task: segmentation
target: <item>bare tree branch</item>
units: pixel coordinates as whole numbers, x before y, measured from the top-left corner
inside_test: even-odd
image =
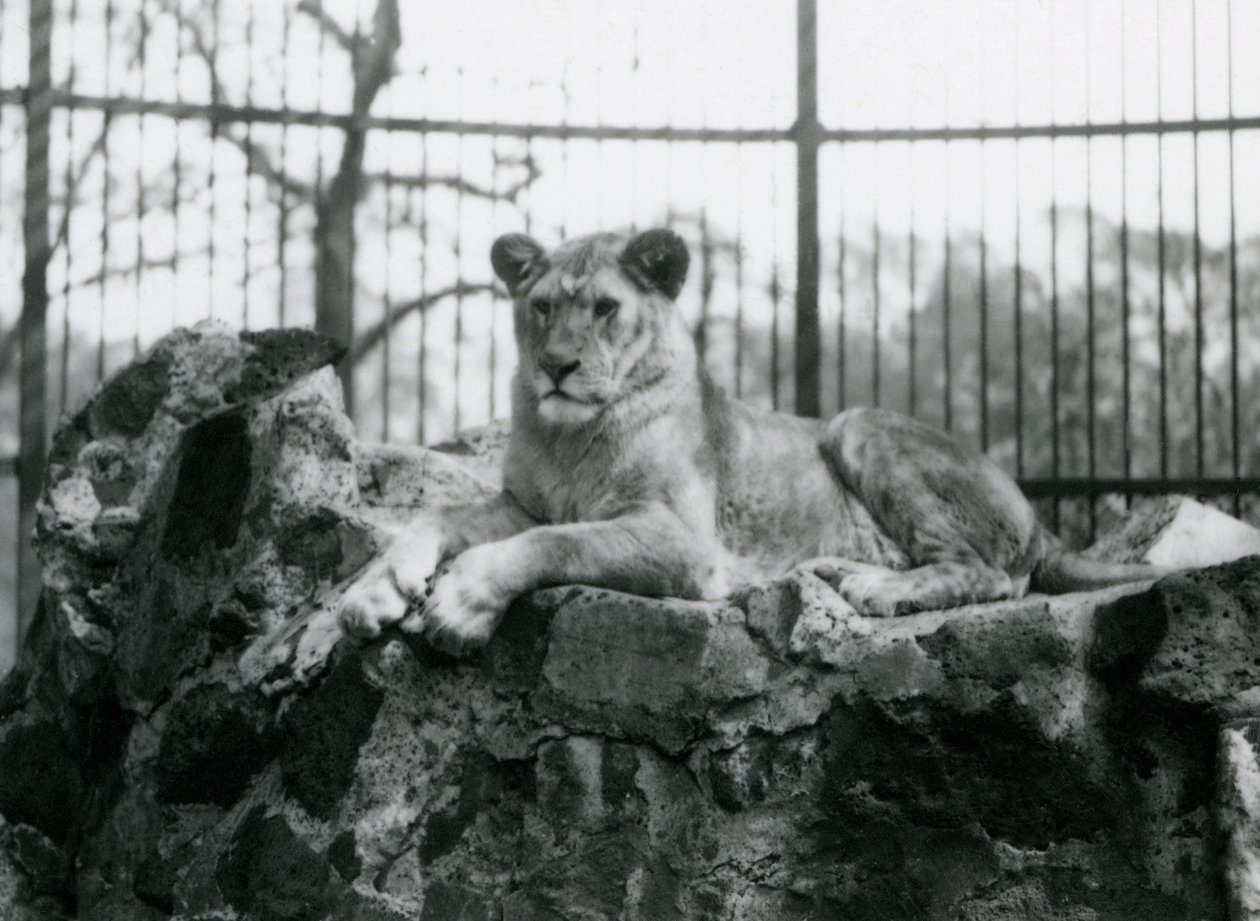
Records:
[[[332,36],[337,43],[344,49],[354,55],[359,54],[358,43],[362,41],[362,37],[349,33],[329,14],[324,10],[320,0],[302,0],[296,5],[295,9],[313,18],[324,32]]]
[[[363,185],[363,166],[366,132],[363,128],[348,128],[345,133],[338,169],[317,207],[316,237],[317,253],[315,330],[339,342],[348,344],[354,339],[354,220]],[[353,111],[355,115],[367,115],[378,92],[394,75],[396,53],[401,41],[397,0],[378,0],[373,17],[373,31],[370,42],[355,44],[352,71],[354,76]],[[343,362],[339,370],[348,407],[354,407],[352,362]]]
[[[257,144],[225,127],[217,136],[236,147],[244,154],[251,172],[262,177],[288,194],[307,200],[313,197],[314,191],[312,187],[289,175],[272,161],[270,155]]]
[[[392,307],[389,317],[378,322],[356,337],[345,364],[351,368],[360,362],[363,358],[384,341],[388,332],[413,313],[423,313],[444,300],[454,297],[464,297],[496,291],[496,286],[486,283],[470,283],[461,281],[451,286],[413,300]]]
[[[400,174],[389,172],[367,173],[364,178],[370,182],[414,189],[424,189],[436,186],[450,188],[462,194],[494,201],[505,201],[515,204],[518,196],[543,174],[532,156],[523,156],[519,158],[495,156],[495,167],[523,167],[526,175],[502,190],[473,183],[459,175]]]
[[[91,275],[75,280],[68,287],[68,291],[95,287],[106,281],[118,278],[128,278],[134,276],[138,270],[175,269],[180,261],[208,255],[209,251],[208,246],[197,249],[182,251],[163,257],[147,258],[139,263],[133,263],[123,266],[107,267]]]
[[[365,115],[369,112],[372,102],[379,91],[394,76],[396,55],[401,43],[401,36],[397,0],[379,0],[373,16],[373,31],[370,41],[352,47],[355,78],[354,111],[356,115]]]
[[[457,175],[445,176],[410,174],[402,174],[387,172],[366,173],[364,179],[369,182],[411,189],[426,189],[432,187],[446,187],[468,196],[494,200],[502,200],[513,201],[521,189],[517,186],[501,191],[475,184]]]
[[[51,253],[67,243],[72,214],[78,201],[77,196],[80,188],[94,159],[103,152],[107,143],[110,123],[107,117],[103,122],[100,133],[84,155],[77,168],[68,171],[64,193],[63,212],[49,253]],[[128,69],[140,62],[140,49],[138,43],[124,67]],[[69,85],[74,85],[76,71],[72,63],[68,79]]]
[[[309,200],[314,194],[313,189],[288,175],[282,167],[276,165],[267,149],[224,125],[218,125],[217,136],[236,147],[245,155],[250,170],[292,195]],[[186,17],[178,3],[173,8],[170,0],[160,0],[160,8],[174,17],[179,31],[189,34],[193,50],[205,65],[212,89],[212,98],[221,101],[227,100],[228,94],[217,72],[216,61],[216,50],[210,47],[200,26],[190,18]]]
[[[108,125],[106,124],[78,165],[67,177],[67,184],[64,192],[63,211],[50,252],[54,252],[67,242],[72,213],[78,201],[78,191],[95,157],[102,152],[107,141]]]

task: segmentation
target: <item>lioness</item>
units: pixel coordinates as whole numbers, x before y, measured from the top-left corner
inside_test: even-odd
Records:
[[[1068,553],[1039,524],[1016,484],[989,460],[926,425],[889,411],[851,408],[826,422],[759,410],[728,398],[698,365],[692,339],[673,306],[690,264],[686,246],[674,232],[657,228],[629,238],[606,233],[575,239],[549,253],[527,235],[505,234],[491,247],[492,266],[512,295],[520,362],[513,384],[512,424],[500,495],[484,504],[428,510],[414,520],[344,594],[339,615],[345,631],[367,639],[393,623],[454,654],[486,643],[514,597],[541,587],[578,582],[643,595],[707,598],[721,597],[733,582],[750,582],[803,564],[836,583],[840,593],[862,614],[881,616],[1022,596],[1031,585],[1056,592],[1154,576],[1151,566],[1100,564]]]

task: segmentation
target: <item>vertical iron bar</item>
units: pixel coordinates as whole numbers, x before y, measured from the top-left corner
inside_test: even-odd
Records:
[[[1015,460],[1017,478],[1022,479],[1024,475],[1024,386],[1023,363],[1023,282],[1022,259],[1022,201],[1021,140],[1014,139],[1014,217],[1015,223],[1014,242],[1013,316]],[[1021,79],[1021,66],[1019,51],[1021,34],[1019,12],[1016,8],[1014,24],[1015,42],[1014,69],[1015,123],[1020,125]]]
[[[1096,475],[1096,369],[1094,245],[1094,221],[1092,195],[1093,181],[1092,158],[1092,137],[1085,137],[1086,168],[1086,204],[1085,208],[1086,236],[1085,260],[1086,282],[1086,410],[1087,465],[1088,477],[1092,482]],[[1086,124],[1092,121],[1091,67],[1091,35],[1087,15],[1085,37],[1085,94]],[[1088,511],[1089,538],[1092,544],[1096,530],[1097,497],[1091,494],[1087,499]]]
[[[209,166],[207,180],[208,212],[208,243],[207,266],[209,289],[208,309],[211,317],[215,315],[216,294],[215,290],[217,249],[216,242],[217,220],[217,196],[216,192],[218,135],[220,128],[218,119],[211,119],[210,127]],[[212,0],[211,8],[212,22],[212,46],[207,64],[210,76],[211,103],[216,106],[220,104],[218,72],[217,65],[221,34],[220,30],[221,12],[220,0]]]
[[[313,196],[314,225],[316,237],[321,233],[322,217],[325,205],[326,193],[324,184],[323,125],[314,128],[315,160],[314,170],[315,174]],[[324,0],[314,0],[317,17],[315,93],[315,108],[317,112],[323,113],[325,78],[325,55]],[[324,241],[318,238],[314,240],[314,277],[317,281],[324,277]],[[353,413],[353,407],[348,405],[347,410]]]
[[[847,326],[846,259],[847,252],[845,203],[842,198],[838,250],[838,289],[839,303],[837,340],[838,356],[837,383],[838,389],[838,409],[843,410],[847,404],[846,378],[847,366],[846,344]]]
[[[632,111],[639,112],[640,93],[639,89],[640,51],[639,18],[637,14],[633,17],[632,30],[631,73],[630,82],[632,98]],[[631,226],[630,231],[633,235],[638,233],[637,221],[639,200],[638,196],[639,184],[639,140],[636,138],[630,141],[631,151],[630,201]],[[736,144],[737,176],[742,172],[741,147]],[[737,350],[738,355],[739,329],[737,324],[736,332]],[[735,385],[738,397],[739,379],[737,372]],[[737,209],[737,221],[740,213]],[[742,201],[742,196],[736,199]]]
[[[1050,267],[1051,285],[1050,313],[1051,355],[1050,399],[1051,407],[1051,477],[1057,480],[1060,476],[1059,374],[1060,368],[1059,329],[1058,248],[1057,161],[1056,155],[1057,147],[1056,140],[1051,138],[1051,198],[1050,213],[1051,235],[1051,263]],[[1052,524],[1055,531],[1060,529],[1060,508],[1057,499],[1053,502]]]
[[[175,291],[180,292],[180,248],[182,239],[180,214],[181,210],[180,194],[182,174],[182,159],[181,154],[183,127],[183,119],[177,115],[174,119],[174,147],[172,167],[172,184],[171,199],[172,221],[172,274]],[[175,99],[177,103],[182,101],[183,51],[183,0],[173,0],[173,9],[175,21]],[[175,322],[174,310],[172,312],[172,328]]]
[[[1023,279],[1022,256],[1022,205],[1020,140],[1015,140],[1015,210],[1013,306],[1014,392],[1016,477],[1022,479],[1024,475],[1024,394],[1023,353]]]
[[[69,398],[69,371],[71,342],[71,299],[74,244],[71,238],[73,200],[71,191],[75,183],[74,172],[75,144],[75,110],[67,110],[67,151],[64,173],[65,200],[63,206],[63,222],[65,227],[64,254],[64,277],[62,290],[63,310],[62,337],[60,361],[60,382],[59,411],[65,413]],[[68,88],[73,92],[77,90],[77,81],[74,54],[75,47],[74,32],[77,15],[78,0],[71,0],[68,19],[65,26],[70,53]]]
[[[702,203],[699,220],[700,242],[700,296],[701,300],[699,320],[695,332],[695,346],[701,365],[705,362],[707,351],[707,341],[710,318],[711,297],[714,280],[713,247],[708,224],[706,203]]]
[[[143,312],[142,293],[142,283],[144,268],[144,221],[146,214],[146,204],[144,194],[143,156],[137,156],[136,171],[136,245],[137,249],[135,275],[135,310],[133,336],[133,357],[140,352],[140,325]],[[139,0],[139,40],[138,44],[139,96],[144,101],[147,96],[146,62],[149,25],[145,7],[145,0]],[[138,117],[138,149],[142,152],[145,148],[145,116],[142,112]]]
[[[1094,224],[1092,202],[1092,146],[1090,139],[1086,139],[1086,207],[1085,211],[1086,229],[1086,350],[1087,372],[1086,389],[1087,467],[1089,480],[1093,480],[1096,475],[1096,331],[1094,257]],[[1096,497],[1090,496],[1089,503],[1090,536],[1092,541],[1096,525]]]
[[[942,318],[942,353],[944,377],[943,402],[943,418],[944,426],[947,431],[952,430],[952,373],[951,340],[952,256],[951,221],[949,198],[949,142],[945,141],[945,178],[943,191],[945,196],[944,237],[944,259],[942,281],[943,309]]]
[[[249,328],[252,243],[251,242],[252,220],[252,158],[246,153],[243,197],[244,213],[242,268],[242,298],[241,321],[243,328]],[[248,9],[245,28],[246,62],[245,89],[245,103],[247,107],[253,107],[255,4],[254,0],[248,0]],[[247,150],[252,148],[253,130],[252,122],[247,121],[244,130]]]
[[[111,246],[110,232],[111,218],[111,182],[109,136],[113,116],[108,110],[103,113],[102,148],[103,178],[102,199],[101,261],[99,279],[99,325],[97,347],[96,378],[98,382],[105,376],[105,343],[108,264],[108,257]],[[114,12],[114,0],[107,0],[105,7],[104,24],[105,31],[103,52],[105,72],[104,88],[106,96],[112,95],[112,39]]]
[[[1060,474],[1059,381],[1059,364],[1058,263],[1057,147],[1057,138],[1051,137],[1050,142],[1050,156],[1051,178],[1050,188],[1051,260],[1050,268],[1051,278],[1050,320],[1051,324],[1051,368],[1050,391],[1051,415],[1051,456],[1052,478],[1058,479]],[[1057,32],[1053,6],[1050,10],[1050,83],[1052,87],[1056,84],[1055,66],[1055,48]],[[1052,503],[1052,527],[1055,533],[1059,533],[1061,522],[1061,509],[1057,496]],[[1051,94],[1051,124],[1057,125],[1057,110],[1053,94]]]
[[[743,200],[741,179],[743,172],[742,144],[736,144],[737,166],[737,199],[741,204],[736,211],[736,229],[734,253],[735,291],[735,373],[734,388],[737,399],[742,396],[742,386],[744,355],[744,248],[742,237],[743,225]],[[637,25],[636,27],[636,68],[637,66]]]
[[[454,392],[453,435],[461,430],[462,358],[463,330],[463,301],[462,286],[458,286],[455,299],[454,356]],[[463,278],[462,246],[463,185],[456,189],[454,218],[455,234],[453,249],[457,279]],[[456,176],[462,176],[463,164],[463,134],[456,136]],[[457,69],[458,91],[462,103],[464,84],[464,76],[462,66]]]
[[[780,384],[779,323],[779,304],[781,293],[781,286],[778,267],[775,263],[771,268],[771,277],[769,289],[772,313],[771,320],[771,395],[772,409],[776,410],[780,408],[779,392]]]
[[[909,295],[908,330],[908,415],[915,416],[917,408],[917,331],[916,327],[917,297],[915,215],[912,196],[909,220],[908,247],[908,273]]]
[[[1202,291],[1202,250],[1200,230],[1200,134],[1197,129],[1192,132],[1193,206],[1193,233],[1194,331],[1194,387],[1196,476],[1203,478],[1205,470],[1204,410],[1203,399],[1204,378],[1203,373],[1203,353],[1204,341]],[[1192,117],[1197,122],[1199,115],[1197,57],[1197,0],[1191,4],[1191,57]]]
[[[496,413],[496,394],[498,370],[497,329],[499,298],[496,292],[490,294],[489,341],[489,361],[488,420],[494,420]],[[501,226],[499,213],[500,201],[497,192],[500,180],[501,164],[499,138],[495,137],[490,139],[493,146],[492,157],[491,188],[495,190],[496,194],[491,203],[491,221],[495,227]],[[496,76],[491,83],[498,91],[498,81]]]
[[[794,132],[797,154],[797,276],[795,342],[795,410],[798,415],[816,417],[820,414],[820,373],[819,360],[820,332],[818,306],[820,243],[818,219],[818,157],[821,127],[817,117],[817,0],[797,0],[797,117]]]
[[[988,390],[989,380],[987,243],[986,209],[985,204],[986,146],[983,138],[980,142],[981,165],[980,170],[980,220],[979,263],[979,389],[981,451],[987,451],[989,444],[989,411]]]
[[[278,191],[277,259],[279,271],[278,312],[278,325],[283,328],[287,322],[287,231],[289,214],[287,180],[288,122],[281,125],[278,161],[281,178]],[[282,3],[282,38],[280,95],[282,111],[287,112],[289,108],[288,86],[289,74],[289,50],[291,27],[290,3]]]
[[[1230,264],[1229,284],[1230,328],[1231,456],[1231,474],[1237,480],[1241,475],[1240,417],[1239,406],[1239,351],[1237,243],[1235,179],[1235,133],[1232,127],[1228,133],[1229,242]],[[1227,79],[1228,115],[1230,119],[1234,118],[1232,0],[1228,0],[1226,8],[1227,14]],[[1241,490],[1234,495],[1233,510],[1236,517],[1241,515]]]
[[[428,310],[422,307],[418,310],[420,317],[420,330],[418,350],[418,387],[417,442],[422,445],[426,443],[427,379],[427,352]],[[428,211],[427,207],[428,197],[422,188],[420,192],[419,234],[420,238],[420,264],[419,295],[422,300],[427,294]],[[421,133],[420,176],[428,176],[428,140],[426,134]]]
[[[383,183],[385,200],[384,207],[384,232],[383,251],[384,258],[383,281],[384,332],[382,343],[382,396],[381,400],[382,440],[388,442],[391,436],[390,427],[392,329],[393,325],[392,276],[393,188],[389,178],[393,175],[391,150],[392,132],[386,130],[386,178]],[[392,106],[392,92],[389,98]],[[490,387],[493,393],[493,380]]]
[[[1166,314],[1166,251],[1164,209],[1164,167],[1163,163],[1164,141],[1163,134],[1158,134],[1157,141],[1157,287],[1159,400],[1160,468],[1160,478],[1168,478],[1168,430]],[[1163,118],[1162,97],[1162,2],[1156,0],[1156,78],[1157,118]]]
[[[28,13],[29,41],[28,62],[29,72],[26,105],[25,200],[23,220],[24,267],[23,282],[23,306],[19,322],[21,351],[20,368],[20,430],[18,468],[19,528],[17,637],[20,642],[34,613],[40,593],[40,568],[32,546],[36,502],[42,488],[47,416],[46,383],[46,318],[48,303],[47,272],[50,255],[49,223],[52,3],[31,0]]]
[[[739,227],[737,229],[734,254],[734,264],[736,295],[735,348],[735,394],[737,398],[742,397],[742,389],[744,354],[743,328],[744,322],[744,247]]]
[[[772,222],[771,229],[771,260],[768,292],[771,299],[771,372],[770,379],[772,408],[777,410],[779,406],[779,390],[781,383],[779,378],[780,364],[779,319],[778,313],[781,290],[781,281],[779,271],[779,241],[777,224]],[[770,213],[774,214],[778,213],[778,171],[772,167],[770,185]]]
[[[1132,398],[1130,320],[1130,274],[1127,176],[1128,134],[1121,136],[1121,213],[1120,238],[1121,328],[1122,381],[1121,415],[1122,421],[1122,449],[1123,477],[1126,481],[1132,478]],[[1125,3],[1121,1],[1121,43],[1120,48],[1121,70],[1121,122],[1127,121],[1127,55]],[[1125,495],[1126,509],[1131,505],[1132,495]]]
[[[877,407],[880,405],[880,249],[880,233],[878,213],[878,202],[876,199],[876,211],[873,223],[872,276],[872,404]]]

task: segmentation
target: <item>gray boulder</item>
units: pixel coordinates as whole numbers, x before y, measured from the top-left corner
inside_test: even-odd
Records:
[[[713,604],[646,599],[583,587],[556,587],[519,600],[485,651],[459,662],[397,633],[362,647],[341,638],[333,612],[340,588],[416,508],[490,493],[506,431],[493,427],[433,449],[358,444],[342,411],[330,344],[304,332],[241,334],[209,325],[175,333],[109,381],[56,435],[37,527],[46,589],[19,663],[0,687],[0,913],[4,918],[508,921],[918,919],[1224,918],[1260,912],[1260,771],[1256,759],[1260,702],[1260,557],[1252,556],[1150,584],[877,620],[859,617],[819,578],[796,574]],[[1201,544],[1213,520],[1178,502],[1101,547],[1116,559]],[[1256,532],[1240,529],[1219,556],[1244,552]]]

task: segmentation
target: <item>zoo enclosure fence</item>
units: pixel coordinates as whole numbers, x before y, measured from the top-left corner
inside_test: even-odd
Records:
[[[1260,38],[1235,28],[1234,2],[1160,0],[1152,27],[1158,82],[1171,19],[1189,12],[1191,111],[1169,118],[1162,102],[1140,120],[1126,107],[1122,64],[1119,110],[1097,119],[1087,76],[1082,117],[987,123],[860,127],[835,124],[834,61],[822,55],[858,13],[854,2],[782,4],[767,45],[794,65],[774,72],[776,102],[762,125],[646,118],[621,120],[571,111],[578,91],[561,76],[555,117],[544,122],[411,112],[390,90],[410,46],[405,9],[392,0],[264,5],[248,2],[0,0],[0,175],[0,260],[0,370],[0,384],[17,432],[0,472],[15,488],[15,636],[34,609],[39,573],[28,543],[52,419],[167,327],[214,314],[241,326],[309,324],[354,345],[343,378],[359,430],[370,437],[433,439],[501,413],[512,359],[505,300],[479,264],[492,235],[518,226],[565,237],[585,169],[627,163],[656,188],[608,211],[618,225],[671,221],[692,242],[696,277],[683,304],[716,377],[742,397],[812,416],[857,404],[887,405],[943,426],[1004,464],[1056,525],[1089,536],[1106,510],[1138,494],[1193,493],[1254,517],[1260,488],[1255,430],[1260,368],[1246,346],[1260,330],[1260,238],[1240,233],[1239,149],[1260,150],[1260,115],[1235,113],[1235,60],[1260,57]],[[1226,81],[1201,116],[1199,22],[1224,15]],[[651,76],[649,11],[640,10],[624,76],[630,86]],[[1152,7],[1117,0],[1119,53],[1135,55],[1132,20]],[[1119,176],[1117,220],[1099,217],[1097,175]],[[1167,226],[1165,202],[1190,192],[1189,227]],[[687,206],[689,184],[733,161],[737,167]],[[1141,198],[1156,203],[1153,227],[1130,222]],[[1208,215],[1225,229],[1215,245],[1206,244],[1199,221]],[[978,221],[963,221],[958,195],[980,197]],[[1083,33],[1066,28],[1059,41],[1089,44],[1089,13]],[[1200,195],[1208,171],[1220,193],[1206,205]],[[1075,178],[1084,188],[1071,205],[1064,190]],[[440,55],[441,34],[415,55]],[[148,305],[173,302],[158,323]],[[295,60],[304,41],[313,67]]]

